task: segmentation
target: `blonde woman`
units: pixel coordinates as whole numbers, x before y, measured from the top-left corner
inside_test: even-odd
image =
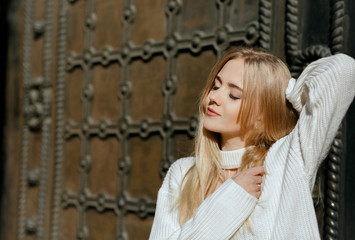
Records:
[[[320,239],[311,193],[314,185],[317,169],[327,154],[340,123],[354,97],[355,91],[355,61],[350,57],[340,54],[324,58],[310,64],[303,72],[297,81],[291,78],[289,70],[281,60],[268,53],[251,48],[239,47],[229,51],[214,67],[200,101],[200,120],[195,143],[195,156],[178,160],[171,166],[158,193],[157,208],[150,239],[289,239]]]

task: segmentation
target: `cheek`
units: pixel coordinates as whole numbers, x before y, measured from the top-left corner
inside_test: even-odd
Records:
[[[207,96],[202,103],[204,103],[202,105],[204,106],[202,106],[205,110],[207,106],[208,106],[209,102],[208,97]]]
[[[208,94],[205,98],[204,100],[203,98],[202,104],[202,108],[203,112],[206,112],[207,110],[208,105],[210,104],[210,100],[208,96],[209,96]]]
[[[228,121],[231,123],[237,123],[237,119],[239,114],[240,104],[237,104],[231,107],[229,107],[228,112]]]
[[[207,106],[209,104],[210,100],[210,93],[205,96],[207,97],[205,97],[203,102],[204,106]]]

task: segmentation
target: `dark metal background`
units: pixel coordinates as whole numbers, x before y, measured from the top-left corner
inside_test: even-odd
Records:
[[[133,0],[118,1],[110,0],[59,0],[12,0],[8,13],[10,22],[6,93],[6,113],[4,155],[1,165],[5,171],[2,190],[1,239],[144,239],[148,237],[154,214],[156,195],[167,169],[178,158],[190,154],[197,121],[197,99],[211,68],[216,60],[228,46],[241,44],[259,46],[271,51],[288,62],[293,76],[297,77],[308,63],[318,58],[345,51],[354,57],[355,48],[352,44],[355,13],[354,1],[299,1],[295,0],[279,1],[185,0]],[[324,239],[350,239],[354,232],[354,183],[354,154],[355,112],[353,105],[338,133],[328,157],[320,169],[316,187],[313,194],[320,230]]]

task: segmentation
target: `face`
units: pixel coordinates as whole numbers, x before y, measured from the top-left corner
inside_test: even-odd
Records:
[[[243,91],[243,80],[244,60],[239,58],[230,60],[227,62],[217,75],[212,88],[205,100],[207,108],[203,124],[207,130],[221,134],[222,138],[241,137],[241,132],[240,125],[237,121],[238,116],[241,105],[241,99]]]

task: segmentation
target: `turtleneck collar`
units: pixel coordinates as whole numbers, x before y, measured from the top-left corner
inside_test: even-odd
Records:
[[[242,158],[243,155],[246,149],[247,148],[243,148],[239,149],[230,151],[220,151],[222,159],[222,168],[225,169],[231,169],[238,168],[241,166]]]

